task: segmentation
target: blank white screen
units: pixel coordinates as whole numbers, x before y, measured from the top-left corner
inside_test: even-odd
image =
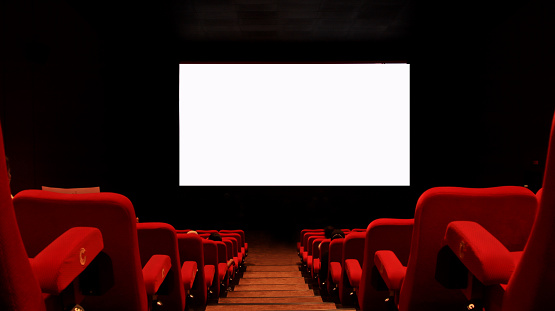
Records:
[[[180,135],[180,185],[410,185],[410,64],[180,64],[179,105]]]

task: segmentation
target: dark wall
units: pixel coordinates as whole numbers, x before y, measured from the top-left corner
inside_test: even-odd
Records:
[[[100,186],[102,190],[122,193],[132,200],[142,221],[166,221],[179,228],[191,227],[232,226],[269,228],[315,226],[331,223],[348,226],[364,226],[377,217],[412,217],[415,203],[422,191],[435,186],[462,186],[479,187],[529,184],[535,191],[539,186],[550,124],[554,109],[553,78],[554,61],[552,8],[541,2],[531,2],[518,6],[480,5],[480,11],[471,5],[442,4],[439,9],[427,3],[414,6],[414,24],[410,40],[391,42],[315,42],[309,43],[219,42],[186,42],[178,39],[172,22],[171,3],[154,2],[144,6],[129,1],[84,3],[74,1],[52,0],[47,3],[39,1],[9,1],[1,3],[2,37],[0,116],[6,142],[6,151],[11,160],[13,192],[45,185],[60,187]],[[390,61],[405,60],[411,64],[411,187],[178,187],[178,62],[311,62]],[[337,209],[347,216],[334,216]]]

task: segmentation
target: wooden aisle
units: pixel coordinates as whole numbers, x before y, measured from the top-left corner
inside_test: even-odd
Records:
[[[217,303],[211,302],[206,306],[206,311],[226,310],[230,311],[291,310],[334,310],[340,308],[344,310],[356,310],[352,308],[344,308],[332,302],[325,302],[311,289],[310,280],[306,280],[299,269],[300,261],[294,244],[290,243],[277,242],[271,238],[260,233],[253,237],[246,236],[249,244],[249,253],[246,260],[246,269],[242,277],[234,287],[233,291],[228,292],[226,297],[221,297]]]

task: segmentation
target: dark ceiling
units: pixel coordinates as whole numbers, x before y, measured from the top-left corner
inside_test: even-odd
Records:
[[[351,41],[371,40],[372,41],[401,39],[407,36],[410,26],[410,0],[218,0],[185,0],[177,3],[174,12],[178,35],[182,39],[198,41],[223,40],[242,41],[305,41],[328,41],[332,40]]]

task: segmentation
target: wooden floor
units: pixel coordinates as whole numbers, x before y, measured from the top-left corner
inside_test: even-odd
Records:
[[[271,310],[356,310],[352,308],[344,308],[333,302],[325,302],[312,287],[311,280],[303,276],[299,268],[300,263],[295,244],[277,241],[261,233],[246,238],[249,245],[249,253],[246,260],[246,267],[241,278],[231,291],[226,293],[224,297],[220,297],[218,302],[210,301],[204,310],[208,311],[227,310],[231,311],[240,310],[248,311]]]

